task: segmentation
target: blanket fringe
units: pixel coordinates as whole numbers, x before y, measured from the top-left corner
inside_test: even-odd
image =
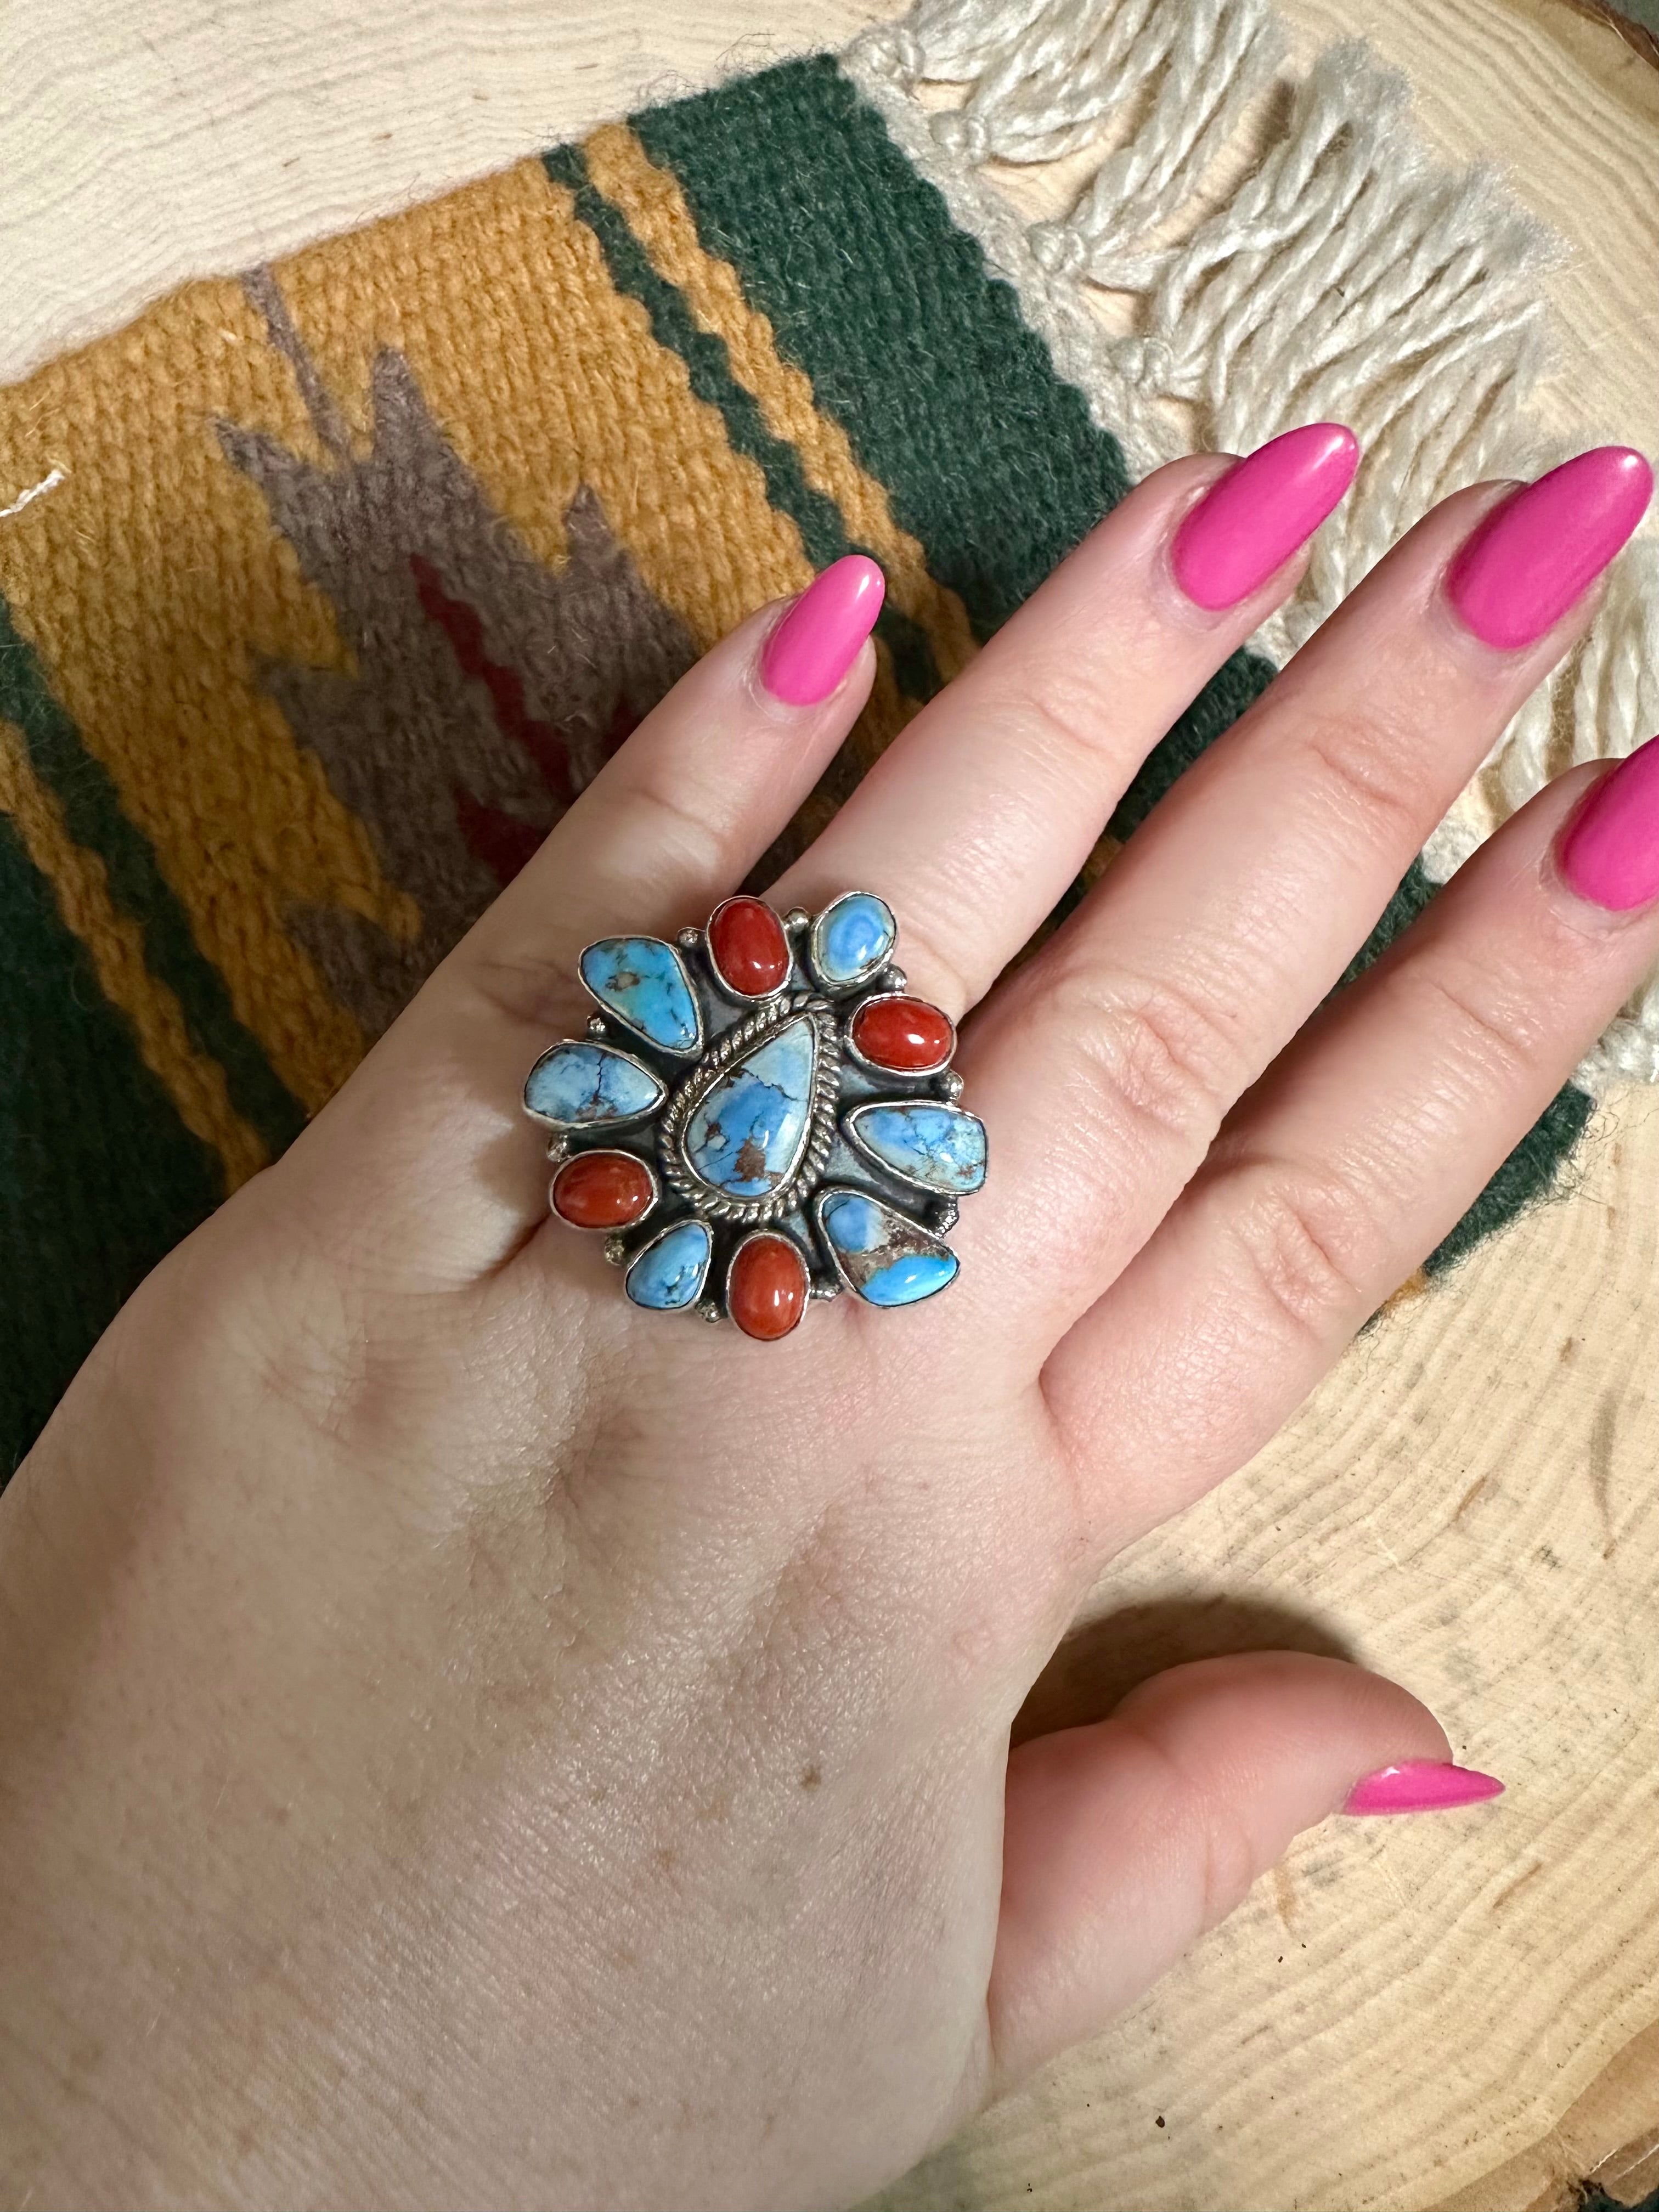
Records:
[[[1560,248],[1484,168],[1452,169],[1426,156],[1411,126],[1409,84],[1357,40],[1329,45],[1297,82],[1286,82],[1285,42],[1267,0],[919,0],[906,17],[863,33],[843,58],[849,74],[1021,299],[1025,313],[1138,474],[1195,447],[1243,453],[1297,423],[1330,417],[1352,425],[1366,452],[1353,495],[1321,533],[1304,586],[1259,634],[1261,650],[1282,664],[1426,508],[1459,486],[1495,477],[1528,477],[1560,457],[1540,438],[1528,404],[1550,355],[1542,279]],[[1637,544],[1613,570],[1606,606],[1580,656],[1530,700],[1425,848],[1425,867],[1443,881],[1496,825],[1567,762],[1622,756],[1659,728],[1659,543]],[[1066,216],[1027,226],[984,174],[985,165],[1074,159],[1098,147],[1102,159]],[[1659,1082],[1659,977],[1627,1006],[1577,1072],[1593,1094],[1620,1078]],[[1133,297],[1135,330],[1115,335],[1090,304],[1097,292]],[[923,84],[965,88],[960,105],[928,108],[917,96]],[[1212,176],[1248,149],[1254,156],[1217,203]]]

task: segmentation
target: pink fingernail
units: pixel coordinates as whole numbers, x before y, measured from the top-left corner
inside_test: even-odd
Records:
[[[1580,897],[1611,911],[1628,911],[1659,900],[1659,737],[1648,741],[1595,783],[1563,831],[1558,848],[1558,866],[1564,880]]]
[[[829,696],[844,678],[873,626],[884,599],[884,577],[877,562],[863,555],[848,555],[823,571],[799,598],[772,633],[763,652],[760,673],[766,689],[778,700],[794,706],[815,703]]]
[[[1445,1762],[1419,1760],[1387,1766],[1362,1778],[1353,1788],[1340,1809],[1346,1815],[1382,1815],[1455,1808],[1494,1797],[1504,1793],[1504,1785],[1494,1777]]]
[[[1516,490],[1484,517],[1455,557],[1445,580],[1448,597],[1463,623],[1484,642],[1503,650],[1515,650],[1534,642],[1562,617],[1626,542],[1644,513],[1653,490],[1653,472],[1644,455],[1632,449],[1609,447],[1587,452]]]
[[[1352,431],[1337,423],[1316,423],[1284,434],[1255,450],[1213,484],[1182,521],[1170,557],[1177,582],[1189,599],[1209,611],[1228,608],[1251,596],[1306,542],[1339,503],[1352,480],[1359,459],[1360,447]]]

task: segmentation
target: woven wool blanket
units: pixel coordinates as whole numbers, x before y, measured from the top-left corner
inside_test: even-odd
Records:
[[[1065,8],[927,7],[836,58],[796,61],[645,112],[420,208],[231,280],[196,283],[0,398],[0,1477],[17,1461],[118,1304],[176,1241],[292,1139],[614,749],[693,659],[754,608],[852,549],[873,554],[889,576],[874,696],[836,763],[756,880],[802,848],[870,763],[1150,464],[1194,441],[1237,448],[1322,413],[1353,420],[1370,450],[1352,517],[1328,532],[1304,594],[1212,683],[1136,779],[1072,896],[1097,876],[1176,774],[1254,699],[1307,630],[1431,496],[1519,450],[1537,333],[1529,282],[1541,246],[1479,179],[1443,177],[1400,155],[1401,88],[1352,48],[1316,66],[1229,202],[1162,244],[1226,134],[1245,126],[1280,60],[1266,10],[1071,3]],[[1638,733],[1624,668],[1650,599],[1632,585],[1554,698],[1546,696],[1408,874],[1362,959],[1388,940],[1495,820],[1569,752],[1625,750]],[[1550,1186],[1611,1076],[1659,1073],[1659,1019],[1650,997],[1633,1006],[1427,1265],[1431,1277]],[[1097,111],[1091,70],[1146,85],[1152,97],[1066,222],[1024,231],[977,173],[1000,150],[1070,150]],[[1139,295],[1134,334],[1110,338],[1081,295],[1086,283]],[[924,78],[967,86],[966,100],[935,114],[915,97]],[[1194,68],[1223,95],[1193,100]]]

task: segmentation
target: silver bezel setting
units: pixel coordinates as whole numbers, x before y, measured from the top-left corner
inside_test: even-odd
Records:
[[[882,1097],[866,1100],[852,1109],[842,1118],[842,1132],[860,1158],[879,1171],[927,1198],[958,1203],[963,1197],[975,1195],[983,1186],[984,1177],[969,1191],[947,1190],[909,1175],[876,1154],[866,1142],[858,1125],[864,1115],[872,1111],[923,1103],[940,1110],[963,1114],[969,1111],[952,1102],[924,1097],[896,1099]],[[988,1143],[986,1166],[988,1173]]]
[[[538,1056],[525,1080],[526,1084],[544,1060],[563,1045],[599,1044],[608,1052],[647,1075],[659,1088],[660,1095],[651,1105],[634,1114],[615,1116],[602,1122],[566,1121],[531,1107],[526,1098],[523,1108],[531,1119],[567,1138],[612,1133],[634,1127],[664,1110],[673,1087],[671,1082],[648,1062],[611,1040],[608,1032],[595,1032],[590,1024],[586,1037],[558,1040]]]
[[[951,1251],[943,1237],[928,1224],[919,1220],[907,1207],[883,1194],[849,1184],[828,1182],[814,1193],[811,1204],[811,1218],[817,1241],[834,1269],[841,1286],[855,1297],[862,1296],[840,1252],[832,1241],[823,1220],[823,1209],[830,1200],[848,1194],[864,1197],[904,1218],[923,1237],[941,1251]],[[883,1310],[899,1310],[902,1308],[887,1308]]]
[[[573,1153],[562,1146],[549,1185],[549,1208],[562,1225],[587,1235],[617,1236],[638,1228],[659,1206],[662,1194],[661,1179],[653,1161],[629,1147],[610,1144],[586,1147],[580,1153]],[[561,1175],[579,1158],[591,1157],[602,1153],[613,1153],[635,1162],[646,1171],[652,1194],[646,1206],[630,1221],[619,1224],[586,1224],[570,1220],[568,1216],[559,1212],[553,1200],[553,1188]]]
[[[540,1111],[532,1115],[544,1130],[552,1182],[568,1163],[589,1151],[616,1152],[640,1162],[650,1181],[651,1201],[630,1224],[596,1231],[605,1261],[626,1273],[666,1237],[695,1218],[708,1234],[708,1261],[696,1297],[683,1307],[661,1310],[629,1299],[640,1312],[690,1312],[714,1322],[729,1317],[732,1273],[744,1245],[763,1233],[784,1237],[805,1267],[809,1304],[857,1293],[856,1280],[823,1229],[823,1205],[834,1192],[848,1191],[872,1200],[915,1233],[918,1249],[945,1252],[963,1194],[946,1194],[882,1160],[860,1140],[859,1119],[866,1109],[939,1100],[955,1106],[963,1088],[949,1054],[927,1069],[890,1069],[870,1060],[851,1042],[851,1027],[865,1006],[912,994],[893,945],[858,978],[819,986],[815,956],[824,917],[842,902],[835,899],[816,916],[797,908],[780,916],[790,970],[776,989],[756,995],[733,991],[714,966],[707,927],[682,928],[671,945],[691,991],[702,1046],[696,1058],[656,1042],[582,982],[599,1011],[587,1018],[585,1035],[564,1042],[599,1045],[659,1087],[655,1103],[641,1113],[599,1121],[566,1121]],[[692,1116],[710,1091],[765,1040],[799,1018],[812,1024],[815,1061],[799,1156],[777,1187],[757,1198],[738,1198],[703,1181],[688,1158],[684,1142]]]
[[[724,978],[712,949],[714,923],[726,907],[740,902],[748,903],[751,895],[738,893],[721,900],[710,913],[707,928],[699,934],[707,949],[708,975],[726,1004],[757,1009],[776,1001],[794,986],[795,951],[786,919],[775,914],[785,948],[787,965],[780,982],[765,992],[751,994],[739,991]]]
[[[884,975],[896,947],[896,921],[888,902],[875,893],[844,892],[831,901],[811,921],[806,934],[806,954],[811,974],[824,994],[839,1000],[866,988],[870,983]],[[889,943],[878,957],[868,962],[852,976],[825,981],[820,955],[823,926],[838,906],[856,896],[874,898],[887,913],[894,928]]]
[[[661,1225],[636,1247],[625,1253],[624,1294],[638,1310],[671,1318],[677,1315],[689,1315],[699,1312],[710,1275],[714,1272],[715,1253],[713,1229],[703,1217],[695,1213],[680,1216]],[[651,1307],[635,1298],[628,1288],[628,1278],[633,1269],[656,1245],[691,1222],[700,1220],[708,1237],[708,1255],[695,1295],[682,1305],[675,1308]]]
[[[613,1023],[631,1038],[680,1061],[696,1061],[707,1048],[708,1026],[695,981],[680,946],[643,932],[631,932],[594,941],[583,947],[577,962],[577,981],[599,1009],[598,1019],[607,1026]],[[685,981],[696,1022],[696,1042],[689,1048],[665,1046],[629,1019],[619,1009],[605,1000],[586,978],[583,969],[588,955],[603,944],[614,943],[631,936],[638,941],[659,945],[674,957]],[[588,1025],[590,1036],[599,1035],[591,1018]]]
[[[726,1030],[673,1092],[657,1122],[659,1156],[666,1181],[699,1212],[730,1224],[759,1226],[795,1209],[801,1193],[821,1176],[834,1140],[840,1086],[841,1040],[835,1010],[818,994],[798,991],[775,998]],[[803,1144],[788,1176],[774,1191],[753,1199],[738,1199],[708,1184],[693,1169],[684,1151],[686,1126],[696,1109],[732,1066],[773,1034],[804,1017],[812,1021],[817,1040],[812,1090]]]
[[[722,1281],[722,1291],[726,1313],[730,1311],[732,1277],[742,1251],[760,1238],[772,1238],[787,1243],[796,1253],[803,1269],[806,1288],[801,1315],[784,1335],[793,1334],[802,1321],[814,1293],[815,1283],[811,1255],[802,1249],[799,1239],[775,1224],[767,1224],[747,1230],[733,1248],[726,1261]],[[781,1337],[764,1340],[781,1341]]]
[[[957,1047],[957,1025],[943,1014],[950,1033],[950,1042],[942,1057],[927,1066],[913,1069],[894,1069],[868,1058],[858,1047],[854,1034],[858,1018],[867,1007],[903,1000],[922,1004],[908,988],[887,988],[866,994],[850,1012],[845,1026],[845,1044],[849,1059],[878,1079],[922,1082],[947,1070]]]

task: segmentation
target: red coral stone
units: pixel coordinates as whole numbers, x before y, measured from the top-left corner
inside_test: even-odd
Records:
[[[720,980],[737,995],[761,997],[779,988],[789,971],[791,962],[785,931],[776,914],[761,899],[738,896],[724,902],[711,917],[708,930],[708,950]]]
[[[939,1009],[909,996],[888,996],[868,1000],[855,1013],[849,1035],[856,1049],[866,1060],[880,1067],[907,1073],[928,1073],[945,1065],[955,1048],[954,1026]]]
[[[729,1272],[726,1295],[729,1315],[744,1333],[761,1340],[775,1340],[786,1335],[796,1327],[804,1313],[809,1290],[807,1271],[799,1249],[791,1239],[780,1234],[763,1233],[750,1237],[738,1249]]]
[[[647,1211],[653,1200],[653,1177],[645,1164],[633,1155],[617,1151],[594,1150],[574,1156],[558,1170],[551,1187],[552,1210],[565,1222],[583,1229],[616,1229],[635,1221]]]

